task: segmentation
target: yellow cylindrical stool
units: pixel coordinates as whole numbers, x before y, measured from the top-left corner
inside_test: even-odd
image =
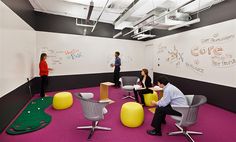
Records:
[[[66,109],[72,106],[73,102],[73,98],[71,93],[69,92],[62,92],[55,94],[53,98],[53,105],[52,105],[54,109],[63,110],[61,109]]]
[[[158,96],[156,92],[154,90],[153,93],[145,94],[144,95],[144,101],[146,106],[152,106],[151,102],[154,101],[158,101]]]
[[[128,127],[132,127],[132,128],[140,126],[143,122],[144,118],[144,111],[142,105],[138,104],[140,103],[132,102],[128,102],[124,104],[123,104],[121,109],[120,116],[120,117],[122,124]]]

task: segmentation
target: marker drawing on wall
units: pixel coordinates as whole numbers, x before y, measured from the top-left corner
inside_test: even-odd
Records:
[[[222,36],[218,33],[216,33],[211,36],[212,37],[201,39],[201,41],[202,47],[197,47],[191,50],[191,54],[196,57],[199,56],[208,56],[210,57],[209,61],[210,60],[213,67],[224,68],[233,67],[235,64],[236,66],[236,59],[233,54],[234,53],[228,53],[227,50],[229,50],[227,44],[228,42],[232,42],[235,38],[235,36],[234,34],[230,34]]]
[[[67,59],[76,60],[80,59],[82,55],[82,54],[79,49],[71,49],[73,50],[68,50],[64,51],[64,55],[65,54]]]
[[[149,42],[155,45],[153,50],[155,55],[154,66],[154,72],[167,74],[170,75],[175,75],[179,77],[183,77],[218,84],[236,87],[236,76],[234,75],[236,71],[236,31],[235,27],[236,21],[235,19],[229,21],[208,26],[184,32],[159,38]]]
[[[159,54],[165,52],[167,50],[167,46],[162,44],[161,42],[157,47],[157,54]]]
[[[186,62],[185,63],[186,67],[191,70],[197,73],[201,73],[200,74],[204,73],[204,69],[202,67],[201,68],[199,64],[200,64],[199,60],[197,59],[196,59],[192,62],[194,63]]]
[[[129,65],[133,63],[133,61],[134,61],[132,57],[128,55],[121,55],[120,57],[122,62],[120,63],[124,65]]]
[[[236,65],[236,58],[234,58],[232,54],[225,54],[221,56],[213,56],[212,59],[212,65],[215,67],[223,68],[227,68],[232,67]]]
[[[43,47],[42,49],[42,53],[47,53],[48,57],[48,60],[51,65],[59,65],[66,61],[64,60],[78,61],[82,56],[82,54],[80,50],[79,49],[75,49],[59,50],[50,49],[47,47]]]
[[[168,58],[166,59],[167,61],[168,62],[172,64],[173,63],[178,67],[180,64],[184,62],[183,56],[183,52],[179,52],[179,51],[175,46],[175,44],[173,48],[174,49],[169,50],[168,53]]]
[[[216,33],[211,36],[212,37],[201,39],[201,43],[204,44],[215,44],[215,43],[219,44],[223,44],[224,42],[228,42],[234,39],[235,37],[235,35],[233,34],[226,35],[222,36],[218,33]]]
[[[152,43],[150,44],[145,45],[145,47],[151,47],[155,44]]]
[[[63,52],[59,52],[52,49],[50,49],[47,47],[43,47],[41,53],[46,53],[48,58],[49,63],[52,65],[58,65],[62,64],[63,58],[58,54],[60,54]]]

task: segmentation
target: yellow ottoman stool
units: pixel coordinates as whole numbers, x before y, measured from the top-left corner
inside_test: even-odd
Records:
[[[151,102],[154,101],[158,101],[158,96],[156,92],[154,90],[153,93],[145,94],[144,95],[144,101],[146,106],[152,106]]]
[[[128,127],[132,127],[132,128],[140,126],[143,122],[144,118],[144,111],[142,105],[138,104],[140,103],[132,102],[128,102],[124,104],[123,104],[121,109],[120,116],[120,117],[122,124]]]
[[[56,109],[60,110],[65,109],[66,109],[72,106],[73,102],[73,98],[71,93],[69,92],[61,92],[56,94],[55,94],[53,98],[53,108]]]

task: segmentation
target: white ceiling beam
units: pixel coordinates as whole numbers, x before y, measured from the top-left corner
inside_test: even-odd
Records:
[[[43,10],[41,11],[46,11],[47,10],[43,4],[38,0],[29,0],[31,4],[37,7],[37,8]]]
[[[119,23],[120,24],[132,15],[136,10],[142,6],[143,6],[144,3],[148,1],[146,0],[140,0],[136,3],[134,3],[136,4],[129,9],[120,17],[119,18],[119,19],[114,22],[115,28],[115,30],[118,25],[119,27]]]

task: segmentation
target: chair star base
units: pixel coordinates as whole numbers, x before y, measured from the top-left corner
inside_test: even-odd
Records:
[[[88,137],[88,139],[92,139],[91,138],[95,130],[100,130],[111,131],[112,129],[111,128],[98,126],[98,121],[94,122],[93,121],[91,126],[80,126],[76,128],[82,130],[86,129],[84,130],[89,129],[91,129],[90,133]]]
[[[136,99],[129,93],[129,94],[123,97],[122,99],[125,99],[130,98],[134,100]]]
[[[176,125],[175,123],[176,127],[181,131],[177,131],[168,133],[169,136],[180,135],[181,135],[181,134],[186,136],[186,138],[188,138],[190,142],[195,142],[191,136],[190,135],[190,134],[195,135],[202,135],[203,133],[202,132],[188,131],[185,129],[181,127],[176,123]]]

